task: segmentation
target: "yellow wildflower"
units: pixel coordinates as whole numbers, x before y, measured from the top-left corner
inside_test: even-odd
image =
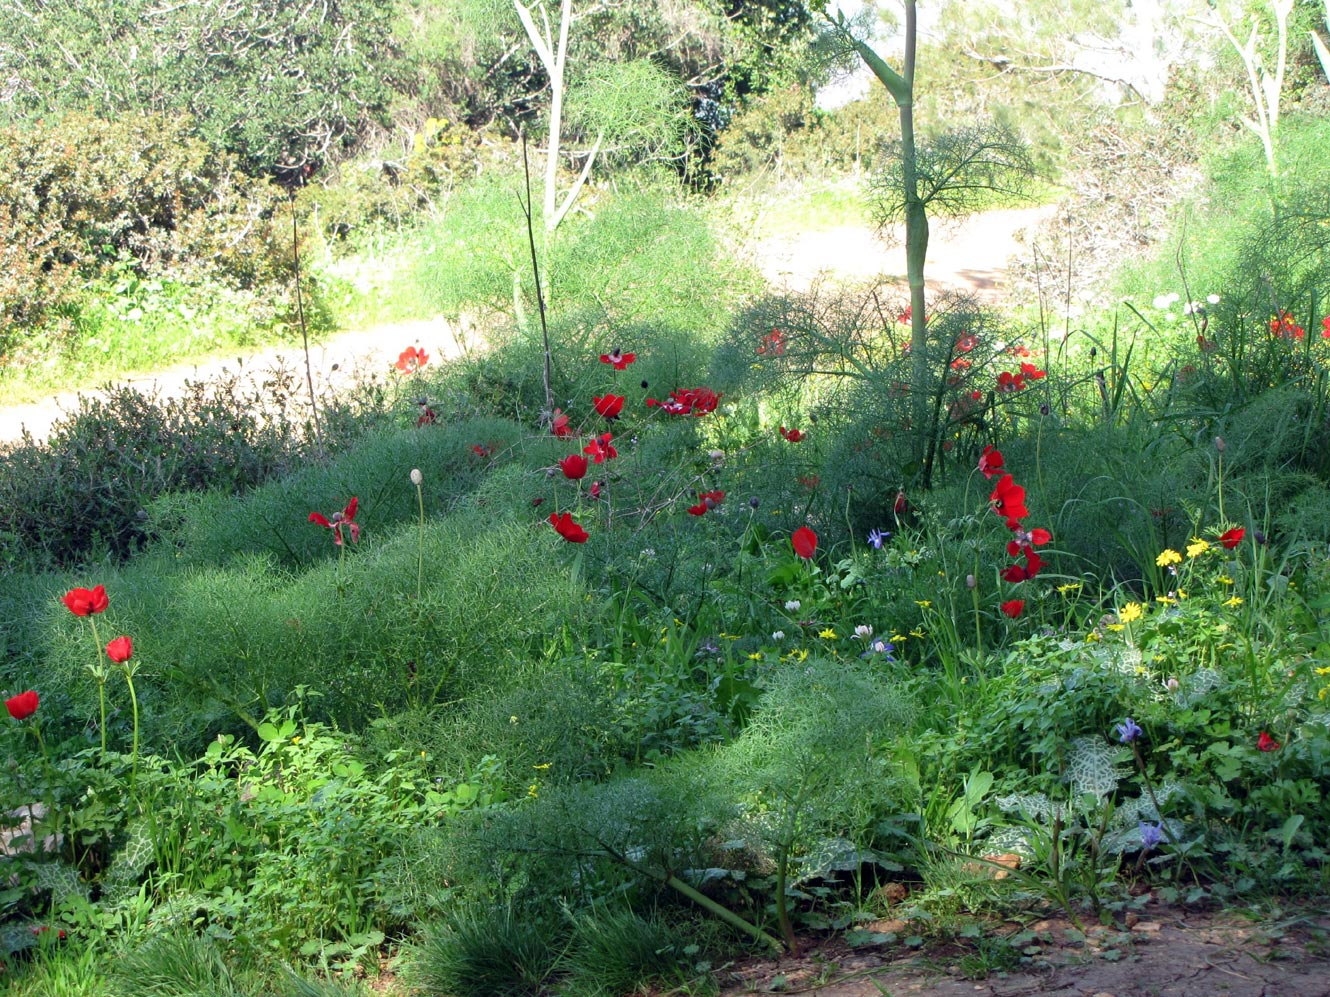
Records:
[[[1141,604],[1136,602],[1131,602],[1122,607],[1118,615],[1121,622],[1126,623],[1134,622],[1142,617],[1143,613],[1143,608]]]
[[[1165,605],[1177,605],[1177,599],[1168,596],[1157,596],[1155,601]]]
[[[1172,564],[1176,564],[1182,562],[1182,555],[1170,548],[1161,552],[1156,559],[1157,566],[1161,567],[1165,567]]]
[[[754,661],[761,661],[763,656],[761,652],[753,652],[748,655],[748,659]]]
[[[1085,641],[1088,642],[1099,642],[1102,638],[1096,631],[1091,631],[1086,634]]]
[[[1243,603],[1243,599],[1240,597],[1235,595],[1223,603],[1224,606],[1230,608],[1235,608]]]
[[[1124,625],[1120,623],[1114,624],[1107,624],[1105,628],[1113,632],[1120,632],[1125,629]]]
[[[931,607],[931,601],[927,600],[916,600],[916,605],[922,608],[926,609]]]
[[[1064,595],[1073,592],[1080,590],[1082,587],[1082,583],[1078,582],[1071,582],[1057,587],[1057,592]]]
[[[552,767],[552,763],[541,763],[532,765],[534,769],[540,771],[546,771]]]
[[[1193,538],[1191,542],[1186,548],[1187,558],[1194,558],[1203,554],[1210,548],[1210,544],[1205,540],[1198,538]]]
[[[1224,575],[1219,575],[1216,580],[1220,584],[1226,586],[1230,586],[1234,584],[1233,580],[1231,577]]]
[[[834,629],[830,628],[826,628],[819,632],[819,637],[830,640],[834,640],[838,639],[838,636]]]
[[[910,631],[910,635],[919,639],[924,639],[926,635],[922,629],[915,629]]]

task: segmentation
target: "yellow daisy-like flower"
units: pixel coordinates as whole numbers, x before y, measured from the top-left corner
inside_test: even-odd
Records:
[[[1225,575],[1221,575],[1216,578],[1216,581],[1220,584],[1226,586],[1230,586],[1235,583],[1231,577]]]
[[[1066,594],[1080,590],[1082,587],[1082,583],[1078,582],[1071,582],[1057,587],[1057,592],[1061,594]]]
[[[1143,608],[1141,604],[1136,602],[1132,602],[1123,606],[1118,615],[1120,622],[1127,623],[1133,622],[1141,618],[1143,614]]]
[[[1177,599],[1167,596],[1157,596],[1155,601],[1161,604],[1168,605],[1177,605]]]
[[[1122,623],[1117,623],[1115,624],[1107,624],[1106,629],[1113,632],[1122,632],[1125,628]]]
[[[830,640],[835,640],[839,638],[834,629],[828,628],[819,631],[819,637]]]
[[[916,629],[910,631],[910,635],[915,637],[919,639],[924,639],[926,635],[922,629]]]
[[[1325,676],[1330,675],[1330,667],[1326,667],[1322,668],[1317,668],[1314,670],[1316,675],[1321,676]]]
[[[748,655],[748,660],[757,661],[762,660],[763,656],[761,652],[753,652]]]
[[[893,633],[889,640],[894,643],[900,643],[908,640],[908,636],[898,633]]]
[[[916,605],[922,608],[926,609],[931,607],[931,601],[927,600],[916,600]]]
[[[1193,558],[1198,557],[1210,549],[1210,544],[1205,540],[1198,538],[1193,538],[1191,542],[1186,548],[1187,558]]]
[[[1243,603],[1243,599],[1240,597],[1235,595],[1223,603],[1224,606],[1230,608],[1235,608]]]
[[[1096,631],[1091,631],[1086,634],[1085,641],[1088,642],[1099,642],[1102,638]]]
[[[1164,567],[1173,564],[1181,563],[1182,557],[1180,553],[1170,548],[1163,551],[1157,556],[1156,561],[1157,566]]]

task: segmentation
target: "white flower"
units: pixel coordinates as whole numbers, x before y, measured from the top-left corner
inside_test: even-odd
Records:
[[[801,607],[801,602],[798,600],[789,600],[784,605],[785,610],[788,612],[797,612]]]
[[[1207,302],[1211,304],[1218,304],[1221,299],[1219,294],[1212,294],[1207,296]]]
[[[419,468],[413,468],[410,472],[410,479],[413,485],[420,486],[423,481],[423,475]]]
[[[1159,295],[1154,298],[1152,304],[1157,309],[1165,309],[1180,299],[1180,295],[1175,292],[1165,295]]]
[[[785,635],[784,631],[780,630],[775,630],[771,635],[771,639],[776,642],[778,642],[784,639]]]
[[[871,625],[859,625],[854,628],[854,637],[860,639],[865,640],[871,637],[873,633],[873,629]]]

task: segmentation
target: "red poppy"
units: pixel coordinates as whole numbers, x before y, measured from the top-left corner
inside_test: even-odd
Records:
[[[1021,373],[1023,377],[1029,380],[1037,380],[1046,377],[1046,371],[1038,368],[1033,364],[1021,362],[1020,367]]]
[[[588,468],[588,461],[586,457],[579,454],[573,454],[562,458],[558,464],[566,479],[578,480],[584,477]]]
[[[785,349],[785,336],[779,328],[774,328],[766,336],[762,337],[756,351],[758,355],[766,355],[783,356]]]
[[[115,663],[122,664],[132,658],[133,648],[131,637],[126,636],[120,636],[109,642],[106,646],[106,653],[109,659]]]
[[[1287,311],[1282,310],[1275,316],[1269,322],[1271,335],[1278,338],[1296,342],[1305,339],[1305,330],[1293,318]]]
[[[421,401],[421,413],[417,421],[417,429],[427,425],[431,425],[437,423],[437,416],[434,410],[425,403]]]
[[[1228,530],[1219,537],[1219,542],[1224,549],[1233,549],[1239,546],[1245,535],[1245,528],[1240,527],[1236,527]]]
[[[1015,483],[1012,474],[1003,474],[989,497],[994,511],[1006,519],[1009,527],[1014,529],[1013,524],[1029,515],[1025,505],[1025,489]]]
[[[1001,612],[1010,618],[1015,619],[1021,615],[1025,604],[1024,600],[1014,599],[1002,603],[1000,606]]]
[[[604,482],[600,481],[596,481],[592,483],[589,491],[590,497],[594,500],[598,500],[601,495]]]
[[[1031,352],[1028,347],[1023,344],[1017,343],[1007,348],[1006,352],[1010,355],[1018,357],[1026,357],[1031,356]]]
[[[812,475],[803,475],[797,476],[796,481],[801,487],[811,490],[817,488],[820,484],[820,476],[814,474]]]
[[[1014,538],[1007,543],[1008,556],[1017,557],[1023,553],[1027,553],[1035,546],[1045,544],[1051,541],[1052,537],[1048,530],[1041,528],[1036,528],[1027,531],[1019,530],[1019,523]]]
[[[963,333],[956,341],[954,347],[954,352],[959,353],[971,352],[978,345],[978,338],[975,334]]]
[[[668,400],[662,401],[652,398],[646,398],[647,407],[659,407],[669,415],[690,415],[699,416],[714,412],[721,396],[708,388],[701,387],[690,389],[676,389],[671,392]]]
[[[35,691],[29,690],[6,700],[5,704],[8,711],[13,718],[20,721],[32,716],[37,710],[39,705],[39,697]]]
[[[799,443],[806,439],[807,434],[797,429],[787,429],[782,425],[779,430],[781,436],[791,443]]]
[[[574,522],[570,513],[556,514],[552,513],[549,518],[549,522],[566,541],[573,543],[584,543],[589,538],[587,532],[579,525]]]
[[[955,371],[962,372],[971,368],[973,364],[967,359],[959,357],[950,362],[950,368]],[[952,378],[947,382],[954,387],[959,382],[959,378]]]
[[[85,616],[102,613],[110,603],[102,585],[98,585],[92,589],[82,588],[75,588],[68,591],[63,597],[63,602],[74,615]]]
[[[978,469],[986,478],[991,480],[994,476],[1000,473],[1004,465],[1004,458],[1001,452],[991,445],[986,445],[979,460]]]
[[[477,444],[470,447],[472,453],[481,458],[487,458],[492,455],[492,451],[487,446]]]
[[[688,508],[690,515],[699,516],[716,507],[724,500],[725,492],[721,490],[716,490],[698,493],[699,503]]]
[[[815,552],[817,544],[817,534],[808,527],[804,526],[795,531],[791,536],[791,540],[794,551],[798,556],[804,559],[811,559]]]
[[[1322,338],[1326,339],[1330,339],[1330,315],[1328,315],[1322,319],[1323,332],[1322,333]]]
[[[1261,731],[1256,745],[1258,749],[1263,752],[1269,752],[1277,750],[1281,747],[1281,743],[1277,741],[1265,731]]]
[[[593,438],[588,445],[584,448],[583,453],[590,455],[593,463],[598,464],[603,463],[606,459],[618,457],[618,452],[611,443],[612,433],[605,433],[598,437]]]
[[[622,410],[624,402],[624,396],[607,395],[602,397],[598,396],[594,398],[594,408],[597,413],[608,419],[613,419],[618,417]]]
[[[572,431],[569,425],[569,416],[565,414],[559,409],[555,409],[551,417],[551,431],[553,435],[559,438],[564,438],[572,435]]]
[[[1043,562],[1039,555],[1031,548],[1024,548],[1026,561],[1025,565],[1013,564],[1009,566],[1001,572],[1001,578],[1010,583],[1018,583],[1035,578],[1043,566]]]
[[[400,355],[395,365],[398,370],[404,372],[415,372],[424,367],[428,362],[428,354],[424,351],[418,349],[414,346],[409,346]]]
[[[611,364],[615,370],[623,371],[627,366],[635,361],[636,357],[635,353],[629,352],[624,352],[617,348],[606,354],[602,354],[599,359],[602,363]]]
[[[333,531],[335,544],[339,546],[343,545],[343,538],[342,531],[343,527],[349,528],[351,542],[358,542],[360,527],[355,521],[358,505],[358,498],[353,496],[347,505],[342,511],[334,513],[330,519],[318,512],[311,512],[308,521],[316,523]]]
[[[1008,393],[1020,391],[1026,387],[1023,375],[1019,374],[1013,374],[1008,371],[1004,371],[999,374],[997,379],[996,390],[1001,393]]]

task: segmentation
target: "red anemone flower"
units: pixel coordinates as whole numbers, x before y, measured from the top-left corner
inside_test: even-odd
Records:
[[[5,701],[6,708],[13,718],[20,721],[32,716],[37,710],[39,705],[39,695],[34,691],[28,690]]]
[[[566,478],[572,480],[578,480],[584,477],[588,468],[588,461],[586,457],[579,454],[573,454],[562,458],[559,463],[560,468]]]
[[[559,409],[555,409],[551,417],[551,434],[558,438],[565,438],[573,434],[569,424],[569,416],[565,414]]]
[[[994,476],[1000,473],[1004,465],[1004,458],[1001,452],[991,445],[986,445],[979,460],[978,469],[986,478],[991,480]]]
[[[1014,599],[1002,603],[1000,606],[1001,612],[1010,618],[1015,619],[1021,615],[1025,604],[1024,600]]]
[[[625,401],[624,396],[608,395],[594,398],[594,408],[597,413],[607,419],[617,418],[621,412]]]
[[[1025,378],[1031,380],[1036,380],[1044,378],[1047,372],[1038,368],[1033,364],[1022,362],[1020,365],[1021,375]]]
[[[954,347],[954,352],[959,353],[971,352],[978,345],[978,338],[975,334],[963,333],[956,341]]]
[[[1277,741],[1265,731],[1261,731],[1256,745],[1258,749],[1263,752],[1269,752],[1277,750],[1281,747],[1281,743]]]
[[[1026,565],[1012,564],[1001,572],[1001,578],[1010,583],[1018,583],[1035,578],[1042,567],[1043,562],[1039,555],[1031,548],[1025,548],[1024,552],[1026,560]]]
[[[348,528],[352,542],[358,542],[360,527],[355,521],[358,507],[358,498],[353,496],[345,508],[341,512],[336,512],[329,518],[318,512],[311,512],[308,521],[316,523],[333,531],[335,545],[343,546],[343,536],[342,531],[344,527]]]
[[[785,349],[785,336],[779,328],[774,328],[761,339],[756,351],[758,355],[765,355],[770,354],[778,357],[783,356]]]
[[[605,433],[598,437],[593,438],[588,445],[584,448],[583,453],[590,455],[593,463],[599,464],[610,458],[618,457],[617,449],[611,443],[612,433]]]
[[[1302,341],[1305,336],[1305,331],[1287,311],[1280,310],[1279,314],[1270,319],[1270,329],[1271,335],[1281,339],[1293,341]]]
[[[1025,505],[1025,489],[1015,483],[1012,475],[1004,474],[999,479],[990,496],[994,511],[1006,519],[1009,527],[1014,529],[1013,524],[1029,515]]]
[[[561,514],[550,514],[549,521],[556,531],[567,541],[573,543],[584,543],[588,538],[588,533],[579,525],[573,521],[571,514],[566,512]]]
[[[647,407],[659,407],[668,414],[701,416],[715,411],[721,396],[706,387],[687,389],[676,389],[671,391],[669,400],[662,401],[652,398],[646,398]]]
[[[688,508],[690,515],[699,516],[716,507],[724,500],[725,492],[721,490],[716,490],[698,493],[699,503]]]
[[[1026,387],[1023,375],[1019,374],[1013,374],[1008,371],[1002,371],[997,378],[996,390],[1001,393],[1008,393],[1021,391]]]
[[[1220,536],[1219,541],[1222,547],[1230,550],[1238,547],[1245,535],[1245,528],[1240,527],[1236,527],[1228,530]]]
[[[113,663],[122,664],[131,659],[133,652],[133,646],[131,638],[127,636],[120,636],[110,641],[105,648],[108,657]]]
[[[1051,541],[1052,537],[1048,530],[1041,528],[1036,528],[1027,531],[1017,528],[1013,539],[1008,542],[1007,549],[1009,556],[1017,557],[1024,553],[1028,553],[1035,546],[1045,544]]]
[[[98,585],[92,589],[82,588],[75,588],[68,591],[63,597],[63,601],[67,608],[76,616],[86,616],[103,612],[110,604],[103,585]]]
[[[629,352],[624,352],[617,347],[609,353],[600,355],[599,359],[602,363],[611,364],[615,370],[623,371],[627,366],[635,361],[636,357],[635,353]]]
[[[437,423],[437,415],[423,398],[420,403],[421,413],[417,421],[417,429],[427,425],[431,425]]]
[[[799,443],[808,437],[806,433],[797,429],[787,429],[782,425],[779,430],[781,436],[791,443]]]
[[[395,366],[401,372],[415,372],[424,367],[428,362],[428,354],[424,351],[418,349],[414,346],[409,346],[400,354]]]
[[[792,546],[796,554],[803,559],[811,559],[815,552],[817,544],[817,535],[811,528],[804,526],[795,531],[791,537]]]
[[[1324,339],[1330,339],[1330,315],[1328,315],[1322,319],[1322,324],[1323,328],[1322,337]]]

